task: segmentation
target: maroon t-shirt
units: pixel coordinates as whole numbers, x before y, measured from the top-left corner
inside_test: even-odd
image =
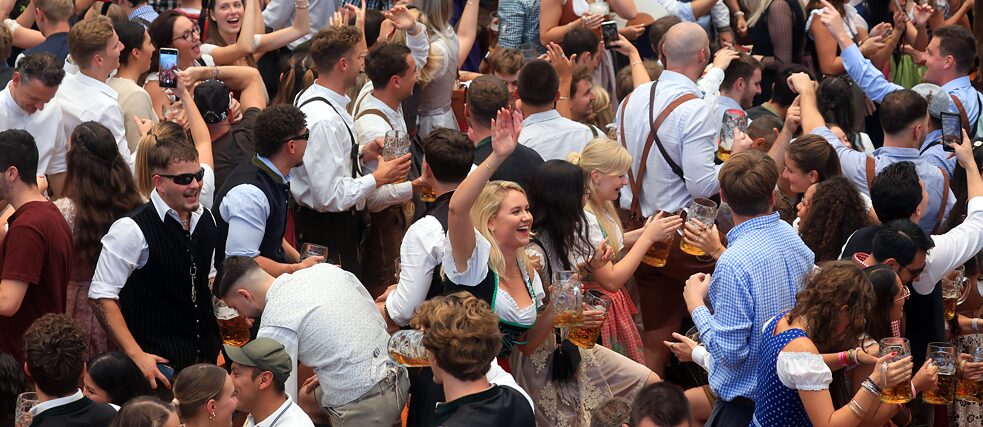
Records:
[[[0,316],[0,351],[9,353],[23,363],[23,334],[36,319],[47,313],[65,313],[67,286],[71,265],[72,247],[73,243],[70,228],[61,213],[53,203],[46,201],[37,201],[24,204],[10,217],[8,231],[0,249],[0,280],[16,280],[30,283],[20,308],[12,317]]]

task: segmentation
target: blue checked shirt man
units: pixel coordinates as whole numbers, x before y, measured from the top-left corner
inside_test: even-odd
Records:
[[[540,0],[500,0],[498,5],[499,25],[499,46],[505,48],[512,48],[522,51],[527,60],[533,59],[537,56],[543,54],[547,50],[540,44]]]
[[[768,197],[769,203],[765,208],[758,202],[730,202],[736,225],[727,235],[728,247],[721,255],[712,275],[696,274],[687,281],[684,297],[703,342],[713,361],[709,371],[710,386],[719,398],[709,425],[730,402],[748,402],[755,394],[758,349],[762,338],[762,328],[769,319],[794,306],[796,294],[802,286],[803,278],[814,266],[814,254],[802,241],[794,229],[773,211],[772,185],[758,197],[747,197],[753,190],[744,189],[734,194],[741,194],[749,201]],[[761,153],[749,152],[733,156],[727,163],[737,159],[736,167],[730,168],[725,164],[721,172],[721,197],[727,201],[727,182],[735,187],[752,185],[747,178],[726,179],[724,175],[731,174],[739,177],[756,176],[772,179],[777,183],[778,171],[773,161]],[[704,296],[708,294],[714,310],[712,314],[704,304]],[[725,419],[715,420],[722,425],[735,421],[733,413]],[[738,409],[749,424],[751,413]]]

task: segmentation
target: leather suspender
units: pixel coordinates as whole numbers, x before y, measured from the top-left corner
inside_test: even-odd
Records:
[[[318,101],[323,102],[330,106],[342,120],[342,122],[349,134],[352,146],[351,150],[352,172],[352,178],[358,178],[361,174],[359,163],[359,147],[350,127],[344,122],[344,118],[333,104],[323,97],[314,97],[305,101],[296,107],[300,108],[312,102]]]
[[[947,203],[948,197],[950,192],[949,183],[949,177],[946,171],[940,167],[939,168],[940,172],[944,179],[943,193],[939,210],[936,222],[933,228],[932,234],[937,234],[940,230],[943,220]]]

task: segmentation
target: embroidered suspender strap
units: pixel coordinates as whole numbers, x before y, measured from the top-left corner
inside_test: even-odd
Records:
[[[381,117],[390,128],[394,129],[393,125],[382,111],[378,109],[367,109],[359,112],[353,119],[357,121],[360,118],[366,115],[375,115]]]
[[[955,105],[958,111],[961,118],[963,128],[970,137],[971,138],[973,137],[973,133],[971,133],[970,126],[967,113],[962,103],[959,98],[951,94],[950,93],[950,97]]]
[[[323,102],[331,107],[340,118],[342,118],[343,123],[350,137],[352,148],[351,147],[352,174],[352,178],[358,178],[361,173],[359,165],[359,147],[350,127],[344,122],[344,118],[333,104],[323,97],[314,97],[305,101],[296,107],[300,108],[312,102],[318,101]]]
[[[866,160],[866,176],[868,188],[868,194],[871,190],[872,186],[874,180],[876,176],[876,172],[875,161],[873,157],[867,155]]]
[[[950,190],[949,187],[949,177],[945,170],[939,167],[940,173],[942,174],[944,181],[943,192],[940,206],[938,214],[935,225],[933,228],[932,234],[937,234],[940,230],[943,220]]]

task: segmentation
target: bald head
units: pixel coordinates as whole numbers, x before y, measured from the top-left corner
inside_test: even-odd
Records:
[[[681,22],[671,27],[664,36],[663,51],[667,61],[667,69],[678,69],[698,65],[703,66],[703,63],[709,55],[709,40],[705,31],[698,24],[690,22]],[[697,55],[701,49],[707,53],[703,56]]]

